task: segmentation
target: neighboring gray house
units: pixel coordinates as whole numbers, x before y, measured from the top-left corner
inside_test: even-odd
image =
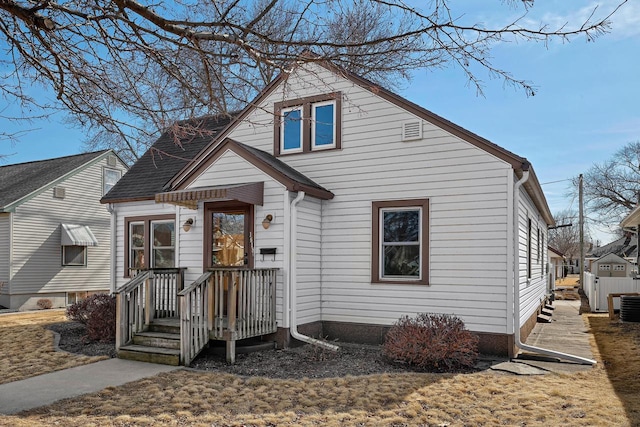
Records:
[[[202,124],[212,129],[211,136],[188,139],[178,148],[166,134],[156,143],[155,152],[170,151],[164,157],[147,153],[102,200],[113,207],[116,243],[115,289],[121,303],[152,298],[142,306],[121,305],[119,349],[152,325],[157,317],[176,318],[181,363],[187,363],[211,338],[232,341],[246,337],[271,334],[283,346],[292,338],[306,340],[306,335],[379,343],[390,326],[402,316],[425,312],[456,314],[479,338],[482,352],[513,355],[518,336],[527,337],[548,294],[547,258],[547,227],[555,223],[530,162],[367,80],[326,63],[302,65],[276,79],[234,119]],[[177,277],[168,285],[167,273]]]
[[[126,170],[126,166],[112,150],[94,152],[46,160],[4,166],[0,167],[0,305],[13,309],[25,310],[36,308],[38,299],[50,299],[54,307],[62,307],[95,291],[109,291],[111,252],[110,215],[106,206],[100,204],[100,198],[114,186]]]

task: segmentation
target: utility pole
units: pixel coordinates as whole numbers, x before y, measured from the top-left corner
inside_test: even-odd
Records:
[[[584,223],[583,200],[583,176],[581,173],[579,176],[579,233],[580,255],[579,266],[580,270],[579,283],[579,288],[584,290],[584,261],[585,257],[584,250]]]

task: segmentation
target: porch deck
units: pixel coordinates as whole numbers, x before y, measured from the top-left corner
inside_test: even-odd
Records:
[[[133,358],[132,351],[171,355],[171,363],[188,365],[211,340],[224,340],[227,344],[227,361],[235,362],[235,341],[276,332],[277,326],[275,319],[276,269],[220,268],[211,269],[200,276],[197,280],[185,287],[183,278],[184,268],[171,269],[154,269],[141,271],[133,279],[116,291],[117,317],[116,348],[120,357]],[[163,333],[169,336],[152,336],[149,332]],[[135,348],[144,342],[146,349]],[[149,348],[159,348],[157,352]]]

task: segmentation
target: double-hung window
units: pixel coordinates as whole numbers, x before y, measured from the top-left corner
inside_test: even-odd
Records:
[[[276,156],[290,154],[341,148],[341,92],[298,99],[275,103],[275,112],[277,117],[274,135],[274,152]]]
[[[428,198],[418,200],[394,201],[373,202],[372,209],[372,283],[428,284]]]

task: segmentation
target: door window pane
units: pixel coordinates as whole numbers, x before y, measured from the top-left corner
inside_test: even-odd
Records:
[[[212,212],[212,255],[211,266],[241,266],[245,264],[245,212]]]

